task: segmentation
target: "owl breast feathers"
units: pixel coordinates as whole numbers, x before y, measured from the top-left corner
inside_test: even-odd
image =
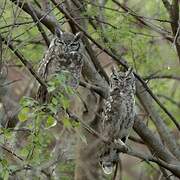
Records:
[[[128,138],[130,131],[132,128],[134,121],[134,116],[135,100],[134,96],[135,92],[135,78],[133,74],[131,69],[130,69],[126,72],[119,72],[114,69],[110,77],[110,94],[108,98],[105,102],[103,114],[102,131],[102,135],[110,142],[120,141],[125,144],[127,138]],[[103,149],[103,150],[105,154],[101,156],[101,162],[100,162],[104,167],[102,168],[106,171],[105,173],[112,171],[112,167],[114,166],[115,161],[119,160],[117,159],[112,159],[119,157],[117,156],[118,152],[117,151],[105,145]],[[109,170],[107,169],[110,168]]]
[[[67,83],[67,85],[74,89],[77,89],[80,79],[81,71],[83,63],[83,52],[82,43],[80,39],[80,32],[75,35],[71,33],[67,32],[63,33],[61,32],[59,35],[52,40],[48,50],[47,51],[41,63],[40,64],[38,71],[39,76],[45,81],[47,82],[51,79],[52,75],[56,74],[65,73],[63,72],[68,73],[70,77]],[[48,93],[42,92],[44,91],[40,85],[40,87],[38,93],[39,99],[46,99],[46,97],[43,97]]]

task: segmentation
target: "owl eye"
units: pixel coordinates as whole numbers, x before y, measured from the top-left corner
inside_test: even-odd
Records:
[[[116,77],[112,78],[117,81],[118,81],[118,78]]]
[[[63,45],[65,43],[59,39],[56,39],[55,41],[55,45],[59,46],[57,45]]]
[[[78,43],[73,43],[70,45],[72,50],[75,51],[79,50],[80,44]]]

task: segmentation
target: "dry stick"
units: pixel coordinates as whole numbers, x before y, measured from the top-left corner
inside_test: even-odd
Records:
[[[17,23],[10,24],[0,27],[0,29],[4,29],[12,26],[17,26],[29,24],[33,23],[35,21],[28,21],[30,22],[25,22],[19,23],[21,22]]]
[[[113,54],[108,50],[104,48],[91,37],[79,24],[75,21],[74,20],[69,14],[69,13],[62,8],[63,7],[58,6],[57,2],[55,0],[51,0],[51,1],[70,21],[72,23],[81,31],[94,43],[97,47],[101,49],[107,54],[112,57],[112,58],[123,66],[128,69],[128,68],[127,64]],[[146,90],[156,102],[163,110],[169,117],[174,123],[180,132],[180,125],[177,121],[176,119],[167,109],[153,93],[151,90],[144,81],[138,74],[134,72],[135,77],[140,81],[145,88]]]

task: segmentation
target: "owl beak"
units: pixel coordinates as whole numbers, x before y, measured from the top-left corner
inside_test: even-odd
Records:
[[[77,32],[79,33],[76,33],[74,40],[75,41],[76,41],[82,38],[83,34],[82,32]]]
[[[129,68],[127,72],[126,73],[125,77],[127,77],[132,73],[133,69],[134,68]]]

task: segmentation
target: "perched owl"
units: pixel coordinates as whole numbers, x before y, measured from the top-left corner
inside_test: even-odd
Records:
[[[39,76],[46,82],[48,82],[52,76],[52,75],[57,74],[64,73],[69,73],[70,78],[69,79],[67,83],[67,85],[74,89],[78,88],[83,62],[83,55],[82,57],[83,52],[82,43],[80,39],[81,34],[80,32],[75,35],[69,32],[59,32],[57,36],[51,41],[49,48],[44,57],[44,58],[40,64],[38,71]],[[38,99],[42,102],[46,102],[48,94],[46,90],[41,86],[40,87],[38,93]]]
[[[113,143],[108,145],[107,144],[103,144],[102,148],[102,152],[100,156],[100,163],[105,173],[108,174],[112,173],[114,165],[118,162],[119,157],[119,153],[117,149],[112,146],[114,143],[118,143],[121,145],[126,145],[123,143],[125,143],[129,135],[130,131],[132,128],[134,122],[135,108],[135,78],[131,69],[125,72],[119,72],[116,70],[114,68],[110,77],[110,93],[108,98],[105,102],[103,113],[102,134],[109,142]]]

